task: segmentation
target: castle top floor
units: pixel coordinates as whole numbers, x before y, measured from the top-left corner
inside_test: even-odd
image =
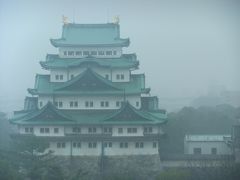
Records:
[[[118,23],[94,24],[80,24],[68,23],[63,25],[62,32],[62,37],[57,39],[50,39],[51,44],[55,47],[59,48],[59,53],[60,57],[68,58],[67,57],[74,58],[72,57],[80,58],[90,56],[99,57],[99,58],[103,57],[107,57],[111,58],[116,57],[120,57],[122,54],[122,47],[128,47],[130,42],[128,38],[124,39],[120,37],[120,27]]]

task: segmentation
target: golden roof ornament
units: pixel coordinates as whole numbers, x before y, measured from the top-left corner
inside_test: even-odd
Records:
[[[67,17],[63,15],[62,17],[62,21],[64,25],[67,25],[68,23],[68,17]]]
[[[113,23],[115,24],[119,24],[120,20],[119,16],[114,16],[113,19]]]

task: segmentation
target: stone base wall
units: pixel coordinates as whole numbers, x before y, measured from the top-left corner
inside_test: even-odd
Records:
[[[135,155],[133,156],[110,156],[102,158],[100,156],[96,157],[92,156],[79,156],[75,157],[63,156],[58,156],[56,159],[63,168],[65,173],[68,177],[74,176],[80,173],[81,179],[97,180],[100,179],[108,180],[106,179],[116,179],[120,177],[125,178],[135,179],[142,180],[150,180],[155,178],[153,177],[160,173],[161,165],[159,155]]]

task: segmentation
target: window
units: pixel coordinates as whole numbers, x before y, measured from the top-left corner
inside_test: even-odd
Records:
[[[58,104],[58,105],[60,108],[63,107],[63,102],[59,101]]]
[[[112,128],[110,127],[104,127],[104,133],[112,133]]]
[[[45,133],[49,133],[50,132],[49,128],[46,128],[44,129]]]
[[[152,127],[144,127],[144,133],[152,133],[153,129],[152,131]]]
[[[98,51],[98,55],[105,55],[105,52],[103,51]]]
[[[157,142],[153,142],[153,148],[157,148]]]
[[[81,56],[82,55],[82,51],[76,51],[75,54],[77,56]]]
[[[112,51],[106,51],[106,55],[112,55]]]
[[[81,133],[81,128],[79,127],[73,127],[72,130],[73,133]]]
[[[136,142],[135,144],[135,148],[143,148],[144,147],[144,143],[142,142]]]
[[[116,76],[117,81],[118,80],[120,79],[120,75],[118,73]]]
[[[97,51],[91,51],[91,55],[97,55]]]
[[[30,127],[29,129],[30,133],[33,133],[33,127]]]
[[[44,128],[40,128],[40,133],[44,133]]]
[[[54,104],[57,108],[58,106],[58,102],[55,101]]]
[[[194,148],[193,150],[193,154],[197,154],[200,155],[201,153],[201,148]]]
[[[128,148],[128,143],[126,142],[120,142],[120,148]]]
[[[41,100],[39,103],[40,108],[41,107],[43,106],[43,102]]]
[[[83,55],[86,56],[90,55],[89,54],[89,51],[83,51]]]
[[[118,133],[121,134],[123,133],[123,128],[118,128]]]
[[[59,128],[54,128],[54,133],[59,133]]]
[[[57,148],[65,148],[66,146],[65,142],[58,142],[57,144]]]
[[[68,56],[73,56],[74,55],[74,51],[68,51]]]
[[[89,148],[96,148],[97,147],[97,143],[95,142],[89,142],[88,145]]]
[[[60,80],[63,80],[63,75],[61,75],[59,76]]]
[[[130,133],[137,133],[137,128],[127,128],[127,132]]]
[[[116,104],[117,107],[120,107],[120,101],[117,101]]]
[[[117,51],[115,49],[113,52],[113,55],[117,55]]]
[[[105,103],[105,107],[109,107],[109,102],[107,100]]]
[[[59,75],[55,75],[55,79],[58,80],[59,80]]]
[[[112,142],[104,142],[104,147],[107,148],[111,148],[112,146]]]
[[[93,101],[90,101],[90,107],[93,107]]]
[[[75,78],[74,77],[73,73],[71,76],[71,79]]]
[[[137,100],[136,105],[136,107],[139,107],[139,102]]]
[[[78,102],[76,100],[74,103],[74,107],[78,107]]]
[[[87,100],[85,103],[85,107],[89,107],[89,102]]]
[[[107,101],[101,101],[100,104],[101,107],[109,107],[109,102]]]
[[[96,127],[89,127],[88,129],[88,133],[96,133]]]
[[[64,55],[67,56],[67,51],[64,51]]]
[[[40,133],[49,133],[50,131],[50,129],[48,128],[40,128]]]
[[[106,73],[105,77],[108,81],[109,79],[109,75],[107,74]]]
[[[73,107],[73,101],[70,102],[70,107]]]
[[[29,128],[25,128],[25,133],[28,133],[29,132]]]
[[[217,153],[217,148],[211,148],[211,153],[212,155],[216,155]]]
[[[123,81],[124,78],[124,74],[121,74],[120,76]]]
[[[73,142],[73,148],[81,148],[81,142]]]
[[[100,103],[101,107],[104,107],[104,101],[101,101]]]

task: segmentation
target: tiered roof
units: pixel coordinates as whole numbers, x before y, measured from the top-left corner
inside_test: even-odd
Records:
[[[119,24],[112,23],[102,24],[76,24],[70,23],[68,24],[64,24],[63,26],[62,37],[59,39],[52,39],[50,40],[53,46],[58,47],[94,47],[98,46],[103,47],[114,47],[112,46],[121,47],[128,47],[130,42],[128,38],[124,39],[120,38],[119,25]]]
[[[137,62],[136,55],[134,54],[123,54],[121,57],[117,58],[98,58],[89,56],[84,58],[60,58],[59,55],[53,54],[48,54],[46,58],[46,61],[42,61],[40,62],[41,66],[45,69],[57,69],[70,68],[82,66],[98,66],[110,68],[138,68],[139,62],[138,60]]]
[[[149,112],[136,109],[127,102],[120,109],[116,110],[59,110],[50,102],[41,109],[32,111],[29,113],[21,113],[16,116],[10,121],[14,124],[42,125],[57,125],[55,124],[62,125],[60,124],[67,125],[130,125],[128,124],[137,125],[142,125],[161,124],[166,122],[166,114],[158,112]]]
[[[89,68],[87,68],[84,72],[73,78],[73,79],[66,82],[50,82],[50,75],[36,75],[35,84],[34,89],[28,89],[29,93],[33,95],[42,94],[60,94],[75,95],[79,94],[84,95],[101,94],[109,95],[118,94],[122,95],[127,94],[132,94],[147,93],[151,90],[149,88],[145,88],[145,79],[144,74],[140,74],[132,75],[131,76],[130,82],[117,82],[115,83],[108,80],[99,75]]]

